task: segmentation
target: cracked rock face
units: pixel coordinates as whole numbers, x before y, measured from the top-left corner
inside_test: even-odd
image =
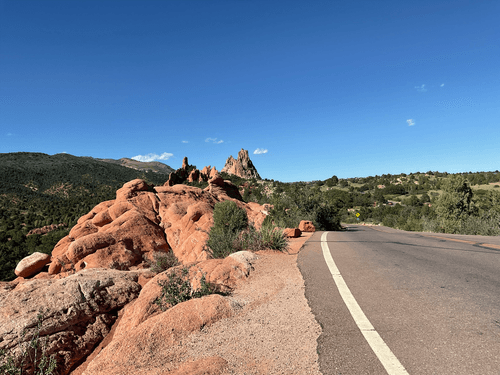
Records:
[[[9,290],[0,290],[0,350],[4,349],[18,355],[29,341],[37,328],[39,313],[43,315],[40,337],[47,340],[47,355],[55,354],[60,374],[68,374],[72,367],[92,352],[93,348],[107,335],[117,316],[117,311],[139,295],[141,288],[137,281],[139,273],[100,269],[89,269],[62,279],[38,279],[28,280]],[[25,328],[27,332],[23,338],[22,332]]]

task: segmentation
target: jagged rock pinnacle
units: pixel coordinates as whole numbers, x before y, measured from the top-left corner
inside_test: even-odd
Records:
[[[221,172],[223,172],[241,177],[247,179],[252,178],[261,179],[261,178],[252,162],[249,157],[248,150],[241,149],[238,153],[238,158],[235,160],[231,155],[227,160],[225,165]]]

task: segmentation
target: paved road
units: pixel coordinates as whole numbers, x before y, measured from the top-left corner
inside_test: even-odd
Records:
[[[349,225],[347,231],[327,233],[326,240],[330,253],[343,279],[366,317],[405,370],[411,375],[422,374],[482,374],[500,375],[500,237],[446,235],[398,231],[390,228]],[[305,244],[298,257],[298,264],[306,283],[306,295],[312,310],[323,329],[323,333],[318,340],[321,373],[338,375],[387,374],[386,370],[366,340],[344,302],[325,260],[321,245],[322,232],[316,232]]]

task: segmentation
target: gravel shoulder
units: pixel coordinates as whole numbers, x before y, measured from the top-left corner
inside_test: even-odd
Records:
[[[304,281],[297,265],[297,254],[302,246],[313,233],[303,233],[301,237],[290,241],[291,248],[288,254],[275,251],[257,252],[259,258],[255,261],[254,270],[247,279],[241,282],[230,297],[242,307],[239,313],[232,318],[221,320],[197,333],[190,335],[178,348],[179,362],[186,362],[211,357],[221,357],[228,363],[222,374],[320,374],[317,351],[317,339],[322,332],[313,315],[304,294]]]

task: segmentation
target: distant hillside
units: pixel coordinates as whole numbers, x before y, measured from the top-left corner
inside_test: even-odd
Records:
[[[78,157],[67,154],[48,155],[41,153],[0,153],[0,280],[12,279],[14,275],[12,271],[19,260],[34,251],[49,253],[60,238],[64,237],[80,217],[90,211],[94,206],[103,201],[114,199],[116,192],[124,183],[137,178],[141,178],[154,185],[163,185],[168,179],[168,174],[151,170],[147,165],[140,171],[142,163],[133,161],[136,169],[111,162],[107,162],[87,157]],[[56,229],[46,235],[36,234],[27,236],[30,230],[48,226]]]
[[[163,163],[154,161],[152,162],[142,162],[128,158],[122,158],[117,160],[113,159],[94,159],[96,160],[114,164],[119,165],[141,171],[149,171],[161,173],[169,174],[175,170],[173,168]]]
[[[67,186],[71,185],[74,189],[81,187],[88,188],[98,185],[109,185],[120,186],[124,183],[136,178],[142,178],[157,185],[163,184],[168,178],[168,173],[153,172],[149,171],[147,165],[143,170],[128,168],[112,162],[106,162],[88,157],[78,157],[68,154],[49,155],[41,153],[32,153],[23,152],[15,153],[0,154],[0,173],[2,177],[0,181],[0,194],[15,193],[32,195],[46,194],[53,195],[55,186],[63,184]],[[135,162],[138,167],[141,162]]]

